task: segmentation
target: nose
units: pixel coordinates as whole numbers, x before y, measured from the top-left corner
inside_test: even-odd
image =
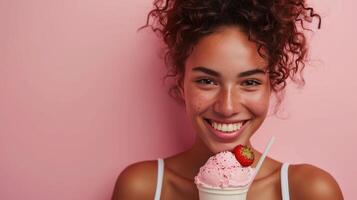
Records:
[[[234,88],[225,88],[220,91],[217,95],[216,101],[213,107],[213,109],[215,112],[223,117],[230,117],[240,112],[241,106],[242,108],[240,101],[240,95],[238,91],[234,91]]]

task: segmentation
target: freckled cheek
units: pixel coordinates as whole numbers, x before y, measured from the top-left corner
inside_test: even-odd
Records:
[[[261,115],[265,116],[267,114],[269,107],[270,95],[265,93],[258,93],[258,94],[246,96],[243,97],[242,100],[248,109],[257,116]]]
[[[206,110],[212,100],[212,95],[209,94],[198,90],[189,90],[186,94],[185,103],[186,101],[186,108],[192,113],[200,113]]]

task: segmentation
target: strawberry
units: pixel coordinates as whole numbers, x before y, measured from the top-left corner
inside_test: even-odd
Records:
[[[254,159],[254,155],[253,151],[249,147],[239,144],[234,148],[233,153],[234,153],[237,160],[243,167],[247,167],[251,165],[253,163]]]

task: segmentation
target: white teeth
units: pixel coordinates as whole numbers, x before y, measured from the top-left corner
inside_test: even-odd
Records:
[[[243,123],[238,123],[237,125],[237,129],[240,129],[242,127]]]
[[[211,124],[214,129],[224,132],[233,132],[238,130],[242,127],[243,123],[243,122],[231,124],[223,124],[215,122],[212,122]]]
[[[222,131],[227,132],[228,130],[228,125],[227,124],[223,124],[222,127]]]
[[[234,125],[233,124],[229,124],[228,127],[228,131],[230,131],[230,132],[234,130],[234,126],[233,128]]]
[[[215,122],[213,122],[210,124],[214,127],[216,127],[217,126]]]

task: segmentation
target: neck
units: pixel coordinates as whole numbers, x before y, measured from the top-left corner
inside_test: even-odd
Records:
[[[181,171],[184,175],[186,179],[193,180],[199,171],[200,167],[203,166],[210,156],[214,155],[199,138],[196,138],[196,139],[192,147],[178,155],[177,158],[179,162],[176,164],[180,163],[184,163],[184,166],[182,166]]]
[[[198,172],[199,168],[204,165],[208,158],[212,156],[213,154],[200,139],[196,139],[195,143],[192,147],[192,148],[187,151],[187,155],[191,158],[191,163],[196,172]]]

